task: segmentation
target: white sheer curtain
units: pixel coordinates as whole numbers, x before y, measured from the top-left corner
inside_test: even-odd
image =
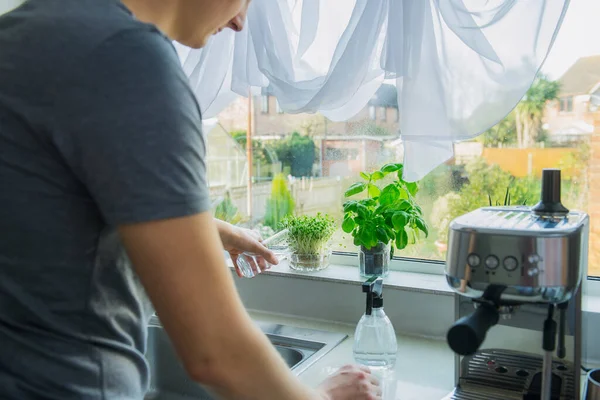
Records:
[[[224,31],[212,38],[204,49],[192,50],[178,46],[183,65],[198,98],[205,117],[213,117],[238,95],[258,94],[264,87],[277,97],[281,108],[287,113],[320,112],[332,120],[349,119],[362,109],[385,79],[397,79],[401,132],[404,143],[405,179],[417,180],[453,155],[453,142],[474,137],[500,121],[525,94],[547,54],[558,31],[569,2],[561,0],[253,0],[248,13],[247,29],[240,33]]]

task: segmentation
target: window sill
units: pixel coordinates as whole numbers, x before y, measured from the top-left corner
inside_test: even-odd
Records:
[[[349,265],[333,264],[323,270],[309,273],[296,271],[290,268],[286,259],[278,265],[262,273],[262,275],[284,277],[298,279],[313,280],[325,282],[359,285],[367,279],[359,275],[358,268]],[[401,271],[392,270],[384,280],[386,288],[427,293],[431,294],[451,296],[453,291],[448,287],[444,275]]]

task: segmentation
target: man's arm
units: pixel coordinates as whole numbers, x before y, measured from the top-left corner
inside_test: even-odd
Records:
[[[245,311],[224,261],[221,242],[212,216],[207,212],[194,216],[134,224],[123,225],[119,229],[128,253],[143,284],[147,291],[166,330],[173,342],[176,350],[190,376],[195,380],[210,387],[225,399],[260,399],[287,400],[320,398],[318,394],[302,386],[294,377],[263,334],[255,326]]]

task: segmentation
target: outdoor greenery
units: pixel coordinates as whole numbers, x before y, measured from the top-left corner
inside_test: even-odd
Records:
[[[309,255],[319,254],[323,251],[327,249],[330,240],[336,230],[336,226],[333,218],[326,214],[317,213],[316,217],[304,215],[300,216],[288,216],[282,221],[281,228],[289,231],[287,237],[288,245],[292,251],[298,254]]]
[[[541,75],[536,79],[523,98],[511,113],[510,113],[501,121],[493,127],[487,130],[478,140],[482,141],[486,147],[501,147],[515,145],[520,148],[532,147],[537,143],[544,143],[547,147],[548,137],[542,127],[542,121],[546,105],[548,101],[557,100],[561,84],[557,81],[551,81]]]
[[[404,249],[407,245],[416,243],[419,238],[419,231],[428,236],[428,227],[422,215],[422,210],[417,204],[414,196],[418,191],[417,183],[410,183],[402,180],[403,164],[387,164],[372,173],[361,172],[364,182],[358,182],[350,186],[343,196],[350,197],[365,193],[365,197],[359,200],[350,200],[344,203],[344,218],[342,226],[343,231],[352,235],[355,245],[370,249],[377,246],[379,242],[387,244],[393,241],[397,249]],[[395,178],[381,189],[375,182],[384,180],[389,174],[394,174]]]
[[[313,139],[308,136],[302,136],[297,132],[293,132],[292,135],[284,139],[276,141],[272,145],[278,158],[282,163],[283,167],[290,167],[290,175],[297,177],[312,176],[312,170],[316,155],[316,148]]]
[[[288,188],[286,179],[283,174],[278,174],[273,179],[272,184],[271,195],[266,204],[266,212],[264,221],[264,225],[268,226],[275,230],[279,228],[282,221],[288,216],[293,214],[295,207],[295,202]]]
[[[516,178],[496,165],[489,165],[482,159],[478,159],[467,166],[469,181],[458,191],[451,191],[438,197],[433,204],[433,210],[430,217],[432,226],[436,229],[438,241],[446,244],[449,224],[455,218],[481,207],[500,204],[504,204],[508,190],[513,204],[523,204],[532,205],[538,201],[540,192],[540,181],[536,178]]]
[[[224,199],[218,203],[215,209],[214,214],[215,218],[234,224],[240,223],[242,221],[242,217],[238,211],[238,209],[235,205],[231,199],[231,196],[228,190],[225,195]]]

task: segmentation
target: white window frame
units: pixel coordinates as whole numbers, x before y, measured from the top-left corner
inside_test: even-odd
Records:
[[[269,97],[271,96],[266,95],[262,95],[261,98],[261,113],[266,114],[270,113],[269,112]]]
[[[371,105],[369,105],[369,116],[371,120],[376,120],[376,110],[375,106]]]

